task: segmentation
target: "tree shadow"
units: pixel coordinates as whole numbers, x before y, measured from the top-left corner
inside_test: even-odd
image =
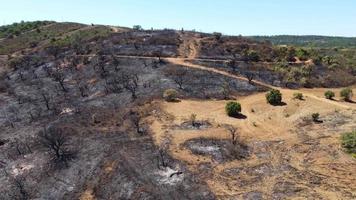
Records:
[[[179,99],[175,99],[170,102],[174,103],[180,103],[182,101]]]
[[[314,120],[313,119],[314,123],[319,124],[323,123],[324,121],[319,119],[318,120]]]
[[[356,104],[356,101],[350,100],[345,100],[345,102],[349,103]]]
[[[247,116],[241,113],[238,114],[230,117],[232,117],[238,119],[247,119]]]
[[[180,103],[182,101],[179,99],[173,99],[166,102],[173,103]]]
[[[279,102],[281,103],[273,103],[270,105],[277,106],[285,106],[288,104],[284,102]]]

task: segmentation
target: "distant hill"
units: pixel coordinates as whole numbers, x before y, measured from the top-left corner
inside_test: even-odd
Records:
[[[255,39],[256,40],[263,41],[267,40],[271,42],[275,45],[290,45],[308,47],[319,47],[324,48],[337,47],[352,48],[356,47],[356,37],[342,37],[320,36],[316,36],[312,35],[308,36],[303,36],[283,35],[280,35],[276,36],[252,36],[251,38]]]

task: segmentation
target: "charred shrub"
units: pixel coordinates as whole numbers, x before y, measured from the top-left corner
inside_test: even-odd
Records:
[[[44,128],[44,130],[39,132],[38,135],[38,141],[40,145],[46,149],[50,154],[52,158],[51,159],[53,163],[56,167],[68,167],[69,165],[69,161],[70,161],[74,159],[76,154],[74,150],[70,149],[69,140],[70,142],[69,132],[74,130],[72,130],[63,128],[54,127],[50,127],[48,128]]]

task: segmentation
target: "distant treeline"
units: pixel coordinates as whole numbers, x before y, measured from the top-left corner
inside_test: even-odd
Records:
[[[284,35],[280,35],[278,36],[251,36],[251,38],[260,41],[270,41],[272,44],[277,45],[291,45],[303,47],[315,47],[326,48],[335,47],[352,48],[356,48],[356,37],[342,37],[320,36],[300,36]]]

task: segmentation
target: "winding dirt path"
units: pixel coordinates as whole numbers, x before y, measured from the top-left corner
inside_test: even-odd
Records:
[[[294,90],[277,87],[257,80],[253,80],[253,83],[262,86],[272,89],[277,89],[281,91],[283,93],[288,93],[303,92],[304,96],[307,96],[316,100],[318,100],[324,103],[335,105],[343,108],[350,109],[356,109],[356,104],[353,104],[328,100],[322,97],[319,97],[313,94],[313,90],[320,90],[320,88],[313,89],[307,90],[300,89]],[[208,67],[201,65],[195,64],[188,62],[186,62],[187,60],[183,58],[166,58],[167,61],[174,64],[191,68],[196,69],[207,71],[219,74],[228,77],[244,81],[248,81],[248,79],[244,77],[237,75],[232,74],[225,71],[210,67]]]

